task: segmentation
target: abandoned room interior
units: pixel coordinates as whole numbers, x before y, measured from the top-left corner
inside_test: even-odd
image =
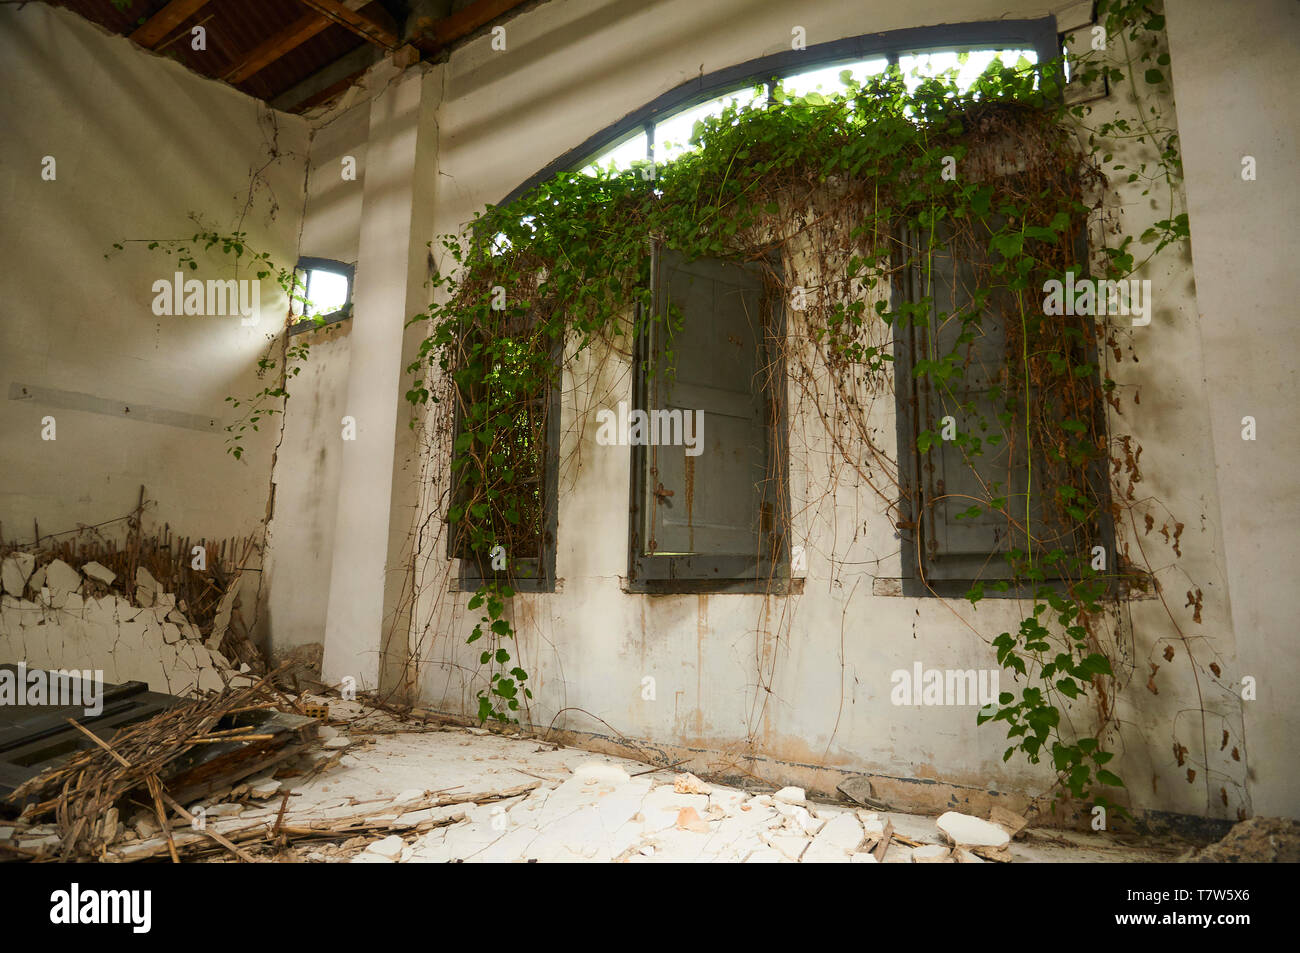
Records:
[[[1300,861],[1300,643],[1295,345],[1285,343],[1300,283],[1285,248],[1296,248],[1300,5],[1288,0],[714,0],[38,0],[0,5],[0,171],[4,187],[0,340],[0,865],[34,871],[45,862],[132,863],[726,862],[991,863]]]

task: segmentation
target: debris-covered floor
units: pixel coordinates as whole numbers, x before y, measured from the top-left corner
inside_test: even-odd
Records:
[[[492,862],[880,862],[1169,861],[1185,851],[1188,844],[1053,830],[1024,830],[1012,838],[1005,826],[953,813],[942,817],[868,811],[851,804],[811,801],[797,788],[746,791],[702,781],[692,775],[479,728],[419,726],[331,698],[332,725],[322,725],[314,746],[296,760],[245,780],[211,803],[191,803],[188,811],[203,815],[203,831],[174,813],[172,844],[186,860],[395,863]],[[165,860],[171,850],[154,814],[144,808],[121,817],[116,831],[106,831],[103,861]],[[0,821],[0,842],[13,854],[34,858],[57,852],[60,838],[55,826]]]

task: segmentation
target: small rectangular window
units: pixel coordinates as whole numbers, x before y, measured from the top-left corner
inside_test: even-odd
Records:
[[[766,283],[762,267],[707,259],[688,262],[675,251],[657,249],[652,264],[653,314],[638,323],[635,400],[628,415],[633,477],[629,586],[638,591],[784,591],[788,585],[788,508],[782,363],[778,343],[785,327],[778,296]]]
[[[289,333],[293,334],[341,321],[351,316],[353,283],[355,266],[329,259],[303,257],[295,267],[298,284],[291,306],[292,313],[302,318],[291,325]]]

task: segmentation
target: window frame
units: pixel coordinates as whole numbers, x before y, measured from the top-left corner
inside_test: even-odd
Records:
[[[628,553],[626,591],[665,594],[717,592],[784,594],[798,588],[803,580],[791,580],[788,415],[785,359],[779,354],[761,364],[764,390],[762,403],[768,414],[767,472],[775,483],[773,522],[779,534],[774,556],[727,554],[655,555],[642,552],[645,495],[648,475],[647,446],[628,446],[630,466]],[[633,391],[629,410],[647,410],[649,377],[645,372],[649,351],[651,326],[638,307],[638,326],[633,349]],[[771,310],[769,326],[762,331],[763,342],[785,339],[788,317],[781,297],[769,295]],[[652,310],[661,308],[659,273],[660,244],[655,242],[651,249]]]
[[[914,597],[964,598],[976,582],[984,582],[984,598],[1032,599],[1039,586],[1048,585],[1063,592],[1065,581],[1054,577],[1040,582],[1016,581],[996,576],[954,579],[935,579],[923,574],[926,544],[920,532],[924,484],[922,455],[916,445],[922,423],[918,418],[920,403],[912,370],[915,357],[916,327],[911,323],[901,335],[896,327],[893,340],[898,476],[900,495],[896,533],[901,549],[901,596]],[[1088,478],[1098,484],[1105,494],[1098,537],[1092,544],[1104,546],[1108,560],[1107,596],[1114,597],[1124,592],[1117,574],[1119,569],[1114,520],[1109,506],[1111,493],[1107,460],[1094,460]],[[894,300],[909,300],[914,269],[906,267],[906,236],[899,236],[890,264],[894,274],[889,291]],[[1074,248],[1084,278],[1089,275],[1087,230],[1081,232]],[[1105,400],[1099,400],[1094,410],[1098,432],[1109,434]],[[1085,341],[1086,358],[1100,369],[1100,356],[1095,339]],[[906,381],[906,398],[900,395],[900,381]],[[1002,559],[1001,554],[991,553],[990,559]],[[995,585],[1005,581],[1005,589]]]
[[[295,266],[295,272],[305,272],[309,276],[312,271],[323,271],[344,276],[347,282],[347,294],[345,303],[341,308],[328,314],[310,317],[303,315],[300,320],[291,325],[288,330],[289,335],[301,333],[344,321],[351,317],[354,291],[355,265],[331,259],[308,256],[301,256]],[[306,282],[304,282],[303,297],[307,296]]]
[[[558,487],[562,369],[556,374],[548,394],[541,398],[547,401],[547,412],[544,455],[541,468],[543,484],[542,491],[543,521],[541,547],[538,555],[511,559],[507,553],[507,569],[494,570],[459,552],[457,526],[448,523],[446,538],[447,559],[456,561],[456,585],[460,591],[475,591],[484,585],[493,583],[507,585],[515,591],[525,593],[550,593],[556,591],[556,557],[558,534]],[[463,431],[463,411],[458,398],[455,405],[452,439],[452,447]],[[558,341],[552,350],[552,360],[562,368],[563,344]],[[457,492],[456,472],[450,471],[449,499],[455,501]],[[524,569],[522,576],[514,567]]]
[[[1063,38],[1058,31],[1055,14],[1035,19],[984,21],[916,27],[880,33],[862,34],[807,46],[804,50],[784,50],[692,78],[600,130],[555,159],[507,193],[496,205],[504,205],[554,176],[583,169],[607,149],[642,131],[646,132],[648,158],[653,156],[655,125],[701,103],[762,84],[768,88],[770,101],[773,82],[814,69],[884,56],[896,64],[901,55],[998,48],[1034,49],[1040,71],[1061,54]],[[1056,77],[1064,90],[1063,74]]]

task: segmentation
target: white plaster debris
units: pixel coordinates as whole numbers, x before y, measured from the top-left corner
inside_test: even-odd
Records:
[[[81,571],[86,577],[94,579],[106,585],[111,585],[116,577],[116,573],[99,563],[94,561],[83,564]]]
[[[177,608],[174,595],[163,592],[147,570],[139,566],[136,575],[137,606],[115,591],[93,596],[118,577],[111,570],[94,561],[84,564],[85,586],[82,573],[58,558],[33,572],[34,555],[12,552],[0,566],[5,594],[0,599],[0,659],[25,662],[29,668],[50,670],[67,669],[100,671],[105,682],[143,681],[154,691],[182,696],[224,688],[228,680],[237,685],[250,683],[250,676],[237,673],[223,656],[200,643],[201,631]]]
[[[629,760],[457,728],[365,735],[375,713],[330,698],[331,718],[347,722],[353,737],[364,737],[341,762],[319,772],[290,774],[279,781],[264,774],[242,784],[223,802],[203,804],[208,829],[226,835],[277,822],[283,800],[266,794],[289,794],[283,822],[290,827],[331,827],[350,832],[363,817],[365,830],[355,836],[341,832],[336,841],[297,841],[274,859],[313,862],[396,863],[499,862],[932,863],[981,862],[972,853],[935,843],[916,848],[892,839],[880,858],[870,851],[887,823],[906,832],[911,841],[940,838],[934,817],[863,811],[852,806],[811,801],[797,788],[780,799],[708,782],[709,794],[678,793],[675,778]],[[1013,860],[1170,860],[1178,851],[1171,847],[1167,858],[1109,843],[1103,836],[1078,834],[1075,839],[1092,847],[1012,844]],[[165,842],[150,811],[134,813],[107,852],[110,861],[165,856]],[[14,845],[50,857],[60,840],[52,824],[8,831]],[[194,843],[206,837],[178,825],[172,832],[178,843]],[[301,768],[332,757],[317,749],[302,755]],[[229,863],[230,856],[214,849],[205,859]]]
[[[1009,843],[1010,835],[1002,828],[995,824],[972,816],[950,811],[943,814],[936,820],[936,825],[954,845],[966,847],[1003,847]]]
[[[711,788],[693,774],[687,772],[676,776],[673,783],[674,789],[677,793],[692,794],[711,794]]]
[[[942,863],[951,862],[950,852],[948,848],[941,845],[926,845],[911,849],[911,862],[916,863]]]
[[[862,825],[854,814],[844,813],[830,819],[816,836],[801,859],[803,863],[816,862],[848,862],[851,856],[861,844],[864,838]]]
[[[35,564],[35,556],[29,553],[15,552],[6,557],[0,565],[0,575],[5,593],[16,598],[22,598],[29,579],[32,575]]]
[[[397,835],[390,835],[377,842],[372,844],[367,848],[367,852],[376,854],[394,861],[402,852],[405,846],[403,839]]]
[[[249,791],[250,796],[256,799],[264,799],[272,797],[280,792],[282,786],[281,781],[271,778],[256,781],[250,786]]]
[[[801,805],[806,803],[806,793],[804,789],[799,787],[785,787],[773,794],[772,798],[777,801],[793,805]]]

